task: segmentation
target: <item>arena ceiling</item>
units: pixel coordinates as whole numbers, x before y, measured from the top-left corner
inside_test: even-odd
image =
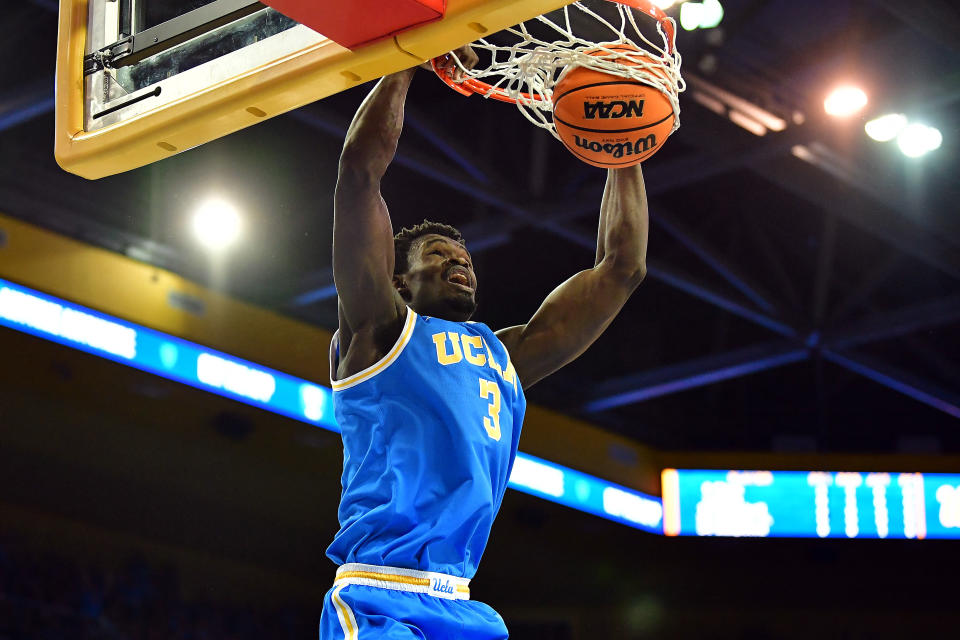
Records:
[[[784,0],[727,0],[722,28],[678,35],[689,89],[682,97],[682,127],[644,168],[652,221],[647,279],[610,329],[582,359],[530,390],[530,399],[665,450],[960,451],[960,202],[958,143],[960,125],[960,18],[947,0],[927,0],[910,7],[891,0],[797,3]],[[51,0],[3,4],[0,50],[8,61],[0,73],[0,210],[27,221],[177,272],[218,290],[327,328],[334,327],[336,306],[330,268],[333,185],[344,130],[369,86],[348,91],[150,166],[93,182],[63,172],[53,160],[53,87],[57,4]],[[478,318],[496,328],[526,321],[553,287],[579,269],[591,267],[604,172],[582,164],[507,105],[456,95],[424,71],[411,89],[404,137],[383,188],[396,227],[432,218],[460,226],[474,255],[480,281]],[[193,205],[214,192],[232,198],[244,212],[248,232],[241,248],[216,261],[193,243],[186,224]],[[926,121],[943,131],[943,147],[924,158],[911,160],[863,135],[863,120],[891,109]],[[872,100],[864,116],[840,121],[823,116],[822,98],[835,83],[861,82]],[[741,99],[785,123],[758,136],[733,123],[728,114]]]

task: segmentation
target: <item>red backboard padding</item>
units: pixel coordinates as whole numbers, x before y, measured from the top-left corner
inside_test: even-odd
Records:
[[[353,49],[393,35],[404,30],[441,19],[445,14],[446,0],[336,0],[332,2],[320,0],[261,0],[267,5],[349,49]]]

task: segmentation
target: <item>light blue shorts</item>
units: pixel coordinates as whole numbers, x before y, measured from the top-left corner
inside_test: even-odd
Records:
[[[320,627],[320,640],[506,640],[508,633],[502,618],[489,606],[469,599],[468,580],[442,574],[371,565],[347,564],[339,568],[333,588],[325,595]]]

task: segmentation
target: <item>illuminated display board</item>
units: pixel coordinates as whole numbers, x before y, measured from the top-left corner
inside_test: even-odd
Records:
[[[258,407],[339,433],[334,416],[331,389],[173,336],[121,320],[13,283],[0,279],[0,325],[5,326]],[[662,511],[660,499],[520,452],[509,484],[514,489],[618,522],[656,533],[662,533]]]
[[[654,533],[662,534],[662,508],[660,499],[609,482],[587,474],[519,452],[510,478],[510,487],[567,506]]]
[[[167,378],[332,430],[337,430],[333,412],[331,389],[156,331],[109,316],[0,279],[0,324]]]
[[[960,474],[860,472],[680,470],[665,469],[662,476],[664,519],[664,532],[668,535],[913,539],[936,538],[960,538]]]

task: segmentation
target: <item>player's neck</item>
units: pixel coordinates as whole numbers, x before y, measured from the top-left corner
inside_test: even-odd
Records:
[[[408,304],[418,315],[440,319],[453,322],[465,322],[471,320],[474,314],[473,310],[451,308],[450,305],[416,305]]]

